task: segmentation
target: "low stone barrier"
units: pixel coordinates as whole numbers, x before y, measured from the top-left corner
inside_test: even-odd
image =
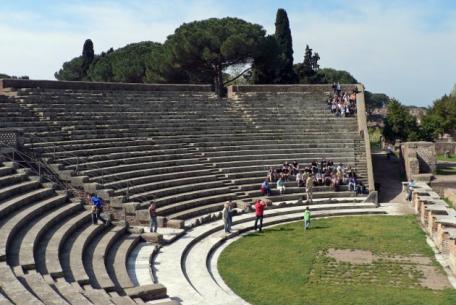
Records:
[[[415,211],[419,217],[422,226],[433,241],[436,247],[446,259],[453,274],[456,275],[456,211],[453,207],[448,205],[445,201],[424,182],[417,182],[413,191],[412,202],[415,208]],[[404,183],[404,192],[406,189],[406,183]]]
[[[91,90],[119,90],[142,91],[175,91],[212,92],[212,86],[208,84],[153,84],[131,83],[94,82],[70,81],[33,80],[11,79],[0,79],[0,91],[6,88],[32,88],[55,89]]]

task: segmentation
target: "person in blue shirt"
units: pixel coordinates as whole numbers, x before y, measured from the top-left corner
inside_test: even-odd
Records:
[[[101,198],[96,195],[98,194],[93,193],[91,197],[92,211],[92,222],[95,226],[98,222],[99,219],[103,224],[106,224],[106,220],[101,217],[101,213],[103,212],[103,202]]]
[[[267,177],[262,184],[261,187],[261,189],[262,193],[268,195],[266,196],[271,196],[271,189],[269,184],[269,180]]]

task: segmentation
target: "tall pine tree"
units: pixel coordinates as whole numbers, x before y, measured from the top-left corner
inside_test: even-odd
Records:
[[[84,44],[83,47],[82,58],[81,75],[83,79],[87,76],[87,72],[91,64],[94,59],[95,54],[94,53],[94,47],[93,43],[91,39],[87,39]]]
[[[296,74],[293,69],[293,56],[292,39],[288,16],[284,9],[278,9],[276,16],[275,28],[275,37],[281,49],[281,64],[278,73],[278,83],[298,83],[298,78]]]

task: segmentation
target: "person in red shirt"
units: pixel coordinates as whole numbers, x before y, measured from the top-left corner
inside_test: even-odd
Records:
[[[255,203],[254,207],[256,211],[256,215],[254,227],[256,232],[257,228],[259,228],[259,231],[262,232],[264,210],[266,206],[265,202],[261,201],[263,200],[258,199]],[[258,227],[258,223],[259,221],[259,225]]]

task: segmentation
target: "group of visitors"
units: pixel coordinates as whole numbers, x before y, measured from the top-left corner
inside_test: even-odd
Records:
[[[261,199],[257,199],[252,206],[255,211],[254,231],[262,232],[263,222],[264,216],[264,212],[267,206],[266,202]],[[224,208],[222,212],[224,224],[225,233],[231,233],[232,220],[233,212],[233,201],[229,201],[225,203]],[[309,207],[306,207],[303,217],[304,221],[304,229],[306,230],[310,228],[310,223],[311,215]]]
[[[286,187],[285,182],[289,181],[290,177],[294,177],[298,187],[305,187],[309,196],[312,197],[312,190],[313,186],[331,186],[335,192],[340,185],[348,185],[349,190],[361,194],[367,191],[363,183],[359,180],[355,171],[351,166],[346,166],[341,163],[337,164],[330,160],[323,159],[320,161],[314,160],[308,166],[301,167],[297,161],[291,163],[284,162],[282,166],[277,168],[270,167],[267,173],[267,177],[260,186],[260,190],[264,195],[271,196],[273,191],[269,182],[276,182],[276,187],[280,194],[285,193]]]
[[[332,87],[333,93],[328,100],[328,105],[332,113],[339,117],[344,117],[353,116],[356,112],[356,101],[357,87],[350,93],[341,90],[341,86],[340,83],[334,83]]]

